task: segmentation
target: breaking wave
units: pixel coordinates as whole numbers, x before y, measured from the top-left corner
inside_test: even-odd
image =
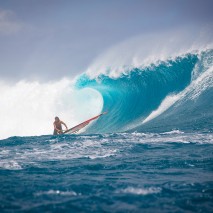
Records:
[[[213,102],[213,49],[207,49],[200,51],[193,51],[162,61],[144,66],[119,69],[116,75],[113,75],[114,71],[109,68],[101,73],[91,76],[89,72],[80,76],[76,83],[76,88],[91,88],[98,91],[103,96],[103,111],[109,111],[108,115],[103,117],[87,129],[87,133],[96,133],[132,131],[170,131],[176,129],[187,131],[192,130],[211,131],[213,128]]]

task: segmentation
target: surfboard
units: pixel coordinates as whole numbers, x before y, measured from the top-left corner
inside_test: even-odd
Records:
[[[67,130],[62,133],[65,134],[72,134],[76,133],[80,130],[84,128],[86,126],[92,121],[97,119],[103,115],[107,113],[108,112],[104,112],[100,114],[85,121]]]

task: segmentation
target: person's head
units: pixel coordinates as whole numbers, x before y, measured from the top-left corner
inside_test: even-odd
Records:
[[[59,117],[56,116],[55,119],[56,123],[57,122],[60,120]]]

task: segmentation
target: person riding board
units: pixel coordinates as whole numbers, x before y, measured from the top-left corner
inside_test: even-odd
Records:
[[[67,131],[68,129],[68,128],[66,124],[62,121],[58,118],[60,117],[55,117],[55,120],[53,124],[54,126],[54,130],[53,135],[63,134],[61,133],[63,133],[62,128],[62,123],[66,128]]]

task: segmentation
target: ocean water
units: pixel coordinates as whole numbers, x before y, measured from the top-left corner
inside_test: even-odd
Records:
[[[96,133],[97,129],[101,133],[130,131],[128,132],[138,131],[161,132],[170,131],[177,129],[187,131],[201,130],[212,131],[213,129],[213,55],[213,50],[207,50],[200,53],[189,53],[165,61],[161,61],[156,64],[152,64],[143,68],[134,68],[121,73],[119,78],[113,78],[108,75],[100,74],[96,78],[92,78],[88,75],[84,74],[77,79],[76,86],[78,89],[87,88],[91,88],[97,91],[102,95],[104,104],[103,111],[109,111],[108,116],[102,117],[93,125],[87,131],[87,133]]]
[[[30,137],[14,137],[0,141],[1,147],[0,177],[1,181],[0,190],[0,206],[1,212],[212,212],[213,206],[213,181],[212,177],[213,165],[213,133],[185,133],[177,130],[172,132],[158,133],[125,133],[103,134],[50,136]]]
[[[0,137],[0,212],[7,212],[213,212],[213,85],[213,51],[211,47],[194,51],[189,50],[184,53],[141,66],[118,67],[118,70],[108,67],[93,75],[88,71],[79,76],[71,84],[68,80],[54,84],[43,84],[22,82],[11,87],[0,84],[1,97],[0,108],[0,116],[8,120],[10,128],[2,126]],[[77,123],[97,114],[103,111],[109,112],[93,123],[81,133],[76,135],[68,135],[52,136],[52,126],[49,122],[54,117],[56,112],[60,112],[59,117],[66,118],[66,124],[70,119]],[[57,91],[52,89],[58,85],[64,85]],[[42,134],[48,130],[49,135]],[[8,101],[12,98],[14,102]],[[37,125],[40,129],[36,130]]]

